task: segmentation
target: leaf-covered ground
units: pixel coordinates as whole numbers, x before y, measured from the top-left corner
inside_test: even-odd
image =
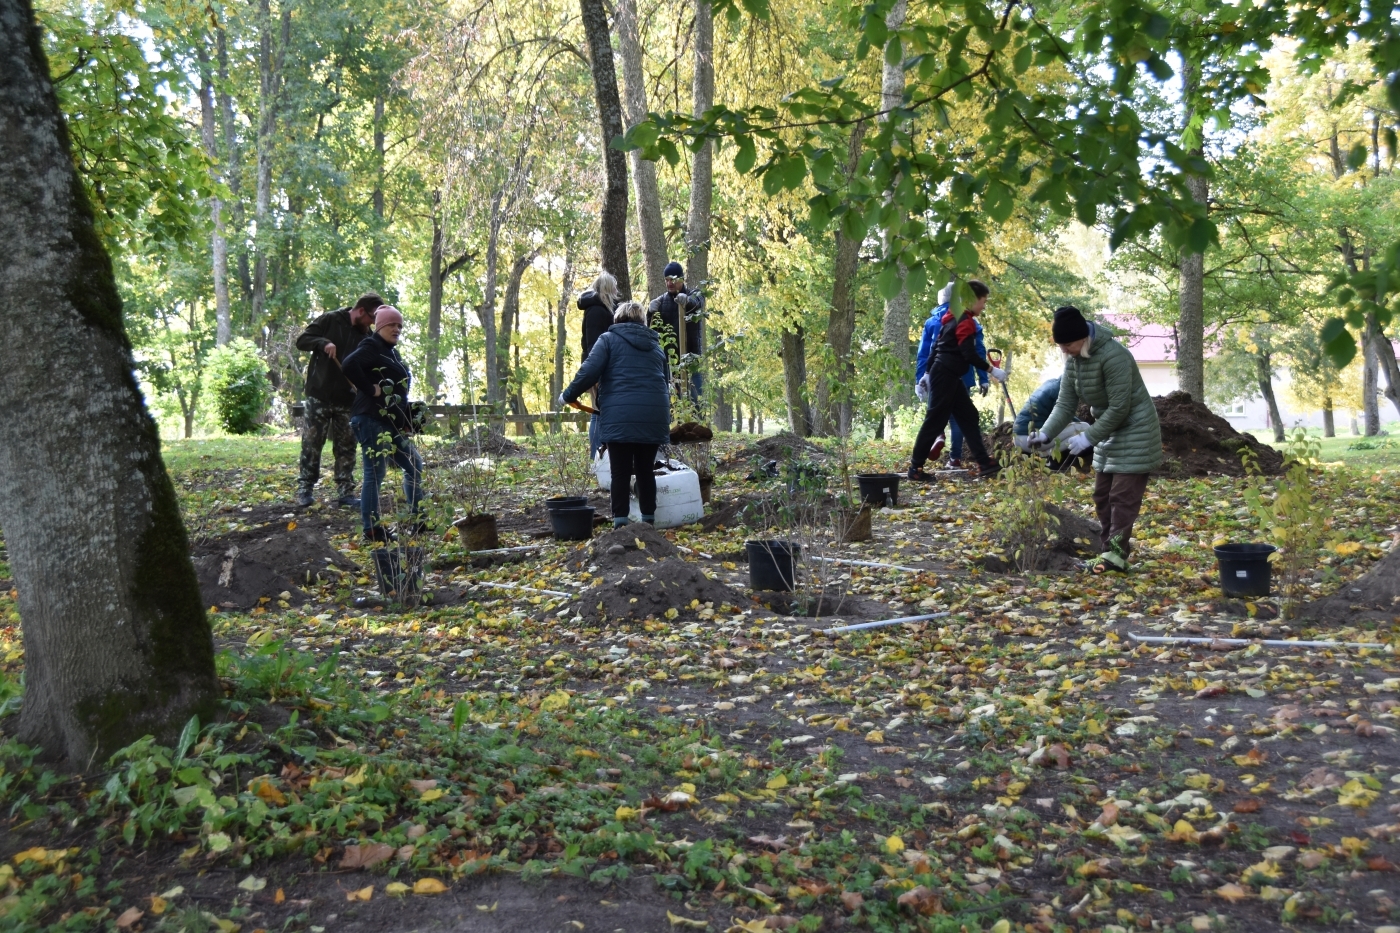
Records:
[[[1400,735],[1395,617],[1326,628],[1279,620],[1275,601],[1232,602],[1215,589],[1212,540],[1251,538],[1240,479],[1154,481],[1138,530],[1137,572],[1126,577],[992,575],[977,568],[990,549],[992,505],[1006,488],[952,481],[901,493],[901,508],[876,513],[872,543],[821,546],[823,556],[899,566],[820,565],[828,590],[847,594],[835,618],[788,617],[751,598],[741,552],[751,527],[680,528],[609,563],[588,548],[529,536],[541,520],[506,520],[505,545],[541,545],[512,562],[474,568],[451,540],[434,545],[428,586],[448,603],[406,611],[357,606],[372,577],[329,570],[304,582],[305,604],[273,597],[251,611],[212,614],[227,699],[221,722],[191,725],[173,747],[138,743],[86,778],[53,772],[12,741],[0,753],[0,925],[6,929],[475,930],[1270,930],[1400,926]],[[364,570],[350,512],[293,512],[290,444],[220,442],[206,455],[182,449],[175,473],[197,539],[332,518],[331,547]],[[1317,522],[1330,522],[1331,544],[1308,583],[1314,596],[1330,595],[1383,557],[1400,531],[1396,473],[1339,467],[1316,473]],[[594,598],[629,572],[649,593],[693,570],[734,589],[733,599],[640,601],[632,619],[597,613]],[[1362,649],[1142,645],[1132,634],[1324,639],[1376,644]],[[13,595],[0,597],[1,710],[15,710],[23,654]],[[508,519],[548,494],[544,460],[511,457]],[[719,473],[714,506],[757,495],[737,436],[716,446],[737,468]],[[945,611],[953,615],[924,623],[827,636],[832,624]],[[861,466],[897,465],[903,451],[867,445]],[[1087,516],[1091,479],[1071,478],[1068,500]]]

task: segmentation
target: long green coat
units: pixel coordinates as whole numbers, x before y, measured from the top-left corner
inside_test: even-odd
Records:
[[[1077,356],[1068,359],[1054,410],[1041,430],[1051,438],[1074,420],[1079,404],[1087,402],[1096,420],[1087,433],[1095,446],[1094,467],[1097,471],[1111,473],[1149,473],[1162,462],[1161,429],[1155,406],[1130,351],[1111,337],[1106,329],[1091,323],[1092,339],[1088,358]]]

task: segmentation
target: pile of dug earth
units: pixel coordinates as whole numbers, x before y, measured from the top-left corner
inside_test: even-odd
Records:
[[[743,593],[707,576],[700,566],[685,561],[671,542],[647,524],[631,524],[599,536],[572,563],[577,569],[590,571],[598,581],[569,605],[576,615],[595,622],[662,620],[702,621],[729,617],[754,606]]]
[[[1257,458],[1260,471],[1267,475],[1277,475],[1283,472],[1284,458],[1280,452],[1249,435],[1236,431],[1230,423],[1184,392],[1179,391],[1154,399],[1161,425],[1164,460],[1158,472],[1166,475],[1189,476],[1220,475],[1245,476],[1242,454],[1247,451]]]

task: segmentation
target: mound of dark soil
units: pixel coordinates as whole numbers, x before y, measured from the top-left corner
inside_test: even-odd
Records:
[[[1163,397],[1153,397],[1161,425],[1164,461],[1158,472],[1162,474],[1202,476],[1210,474],[1237,476],[1246,475],[1240,453],[1249,450],[1257,457],[1261,471],[1268,476],[1282,474],[1284,459],[1280,452],[1248,435],[1236,431],[1230,423],[1184,392],[1178,391]]]
[[[664,618],[668,610],[676,609],[676,619],[695,620],[699,612],[709,607],[719,617],[752,604],[741,592],[705,576],[699,567],[673,557],[657,564],[631,570],[617,581],[600,584],[582,593],[572,606],[583,618],[602,622],[612,620],[641,620],[649,617]]]
[[[717,468],[723,471],[746,470],[751,469],[755,460],[764,462],[776,461],[780,464],[793,460],[825,460],[826,454],[822,449],[808,441],[789,432],[784,432],[762,439],[731,454]]]
[[[607,574],[656,563],[678,556],[673,544],[648,523],[634,523],[610,530],[592,539],[587,550],[581,550],[569,560],[575,569],[596,565],[598,573]]]
[[[281,507],[265,507],[250,513],[230,513],[230,517],[252,527],[199,541],[192,549],[191,555],[205,605],[229,609],[248,609],[283,597],[293,606],[307,601],[303,588],[339,578],[341,573],[357,573],[360,569],[330,545],[331,534],[345,531],[356,523],[350,512],[321,514],[301,512],[289,519]]]
[[[479,426],[466,432],[460,437],[427,449],[430,467],[433,463],[457,463],[463,460],[486,456],[519,456],[527,453],[526,449],[493,429],[483,426]]]
[[[1335,623],[1354,624],[1361,621],[1400,616],[1400,545],[1396,545],[1374,566],[1365,574],[1344,586],[1334,595],[1314,602],[1302,608],[1299,613],[1300,618]]]
[[[710,426],[693,421],[683,423],[671,429],[670,440],[672,444],[681,444],[704,443],[713,441],[713,431]]]
[[[1047,512],[1058,520],[1055,530],[1055,538],[1035,554],[1029,570],[1060,571],[1076,569],[1078,560],[1100,553],[1100,525],[1056,505],[1046,503]],[[1018,543],[1004,541],[1000,543],[1005,555],[989,555],[980,562],[986,570],[999,573],[1019,573],[1012,556]]]
[[[727,529],[759,520],[762,510],[756,498],[746,496],[724,504],[711,502],[711,512],[699,522],[700,529],[705,532],[713,532],[722,526]]]

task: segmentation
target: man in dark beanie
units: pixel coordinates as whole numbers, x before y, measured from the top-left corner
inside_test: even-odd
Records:
[[[1155,406],[1131,353],[1111,336],[1106,326],[1086,321],[1080,310],[1066,305],[1055,311],[1051,335],[1067,359],[1055,407],[1041,429],[1029,438],[1031,446],[1045,446],[1074,420],[1080,403],[1089,404],[1096,423],[1065,441],[1067,453],[1076,457],[1093,448],[1096,480],[1093,498],[1101,528],[1102,554],[1089,568],[1096,574],[1127,571],[1131,532],[1140,510],[1151,471],[1162,462],[1161,430]]]
[[[968,393],[964,378],[970,368],[987,371],[993,381],[1004,382],[1007,374],[999,368],[993,367],[976,351],[977,317],[985,306],[989,290],[981,281],[971,280],[965,286],[975,299],[955,316],[951,310],[944,313],[938,337],[933,346],[931,361],[928,365],[931,401],[916,439],[907,476],[911,481],[928,482],[934,478],[923,469],[935,440],[941,438],[950,418],[956,419],[965,440],[979,466],[979,478],[989,479],[997,474],[999,468],[989,455],[983,441],[977,410]]]
[[[699,356],[703,353],[702,318],[705,307],[704,296],[699,290],[686,288],[682,265],[672,260],[664,269],[666,292],[651,301],[648,310],[648,325],[659,333],[670,360],[672,371],[684,368],[681,354]],[[702,377],[697,364],[690,368],[690,400],[698,404],[702,386]],[[683,334],[680,328],[682,314],[686,323]]]
[[[354,478],[356,443],[350,424],[350,411],[356,390],[342,372],[341,365],[370,331],[376,309],[385,303],[377,293],[366,293],[352,306],[325,313],[316,318],[297,338],[296,347],[311,354],[306,376],[298,486],[295,501],[298,506],[307,507],[314,503],[313,487],[319,482],[322,449],[328,437],[332,440],[337,503],[349,507],[359,507]]]

